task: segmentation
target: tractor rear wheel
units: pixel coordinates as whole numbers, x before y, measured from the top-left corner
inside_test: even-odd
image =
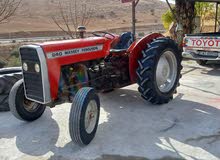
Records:
[[[76,144],[81,145],[79,146],[87,145],[92,141],[95,136],[97,129],[99,120],[100,110],[100,101],[98,96],[95,92],[94,89],[87,87],[83,87],[85,88],[80,89],[75,96],[73,102],[71,109],[69,120],[69,131],[71,138]]]
[[[138,61],[139,65],[137,72],[138,79],[137,80],[139,87],[138,89],[144,99],[154,104],[161,104],[168,103],[173,97],[174,92],[175,94],[177,88],[179,84],[179,80],[181,76],[182,65],[181,64],[182,58],[181,53],[179,49],[177,44],[172,40],[168,38],[158,38],[148,45],[148,48],[142,51],[143,57]]]

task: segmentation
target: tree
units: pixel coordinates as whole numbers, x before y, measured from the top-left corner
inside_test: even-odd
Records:
[[[194,26],[195,10],[195,3],[194,1],[184,0],[176,0],[176,13],[177,21],[183,28],[182,27],[183,31],[183,34],[187,34],[192,33],[193,30],[195,25]]]
[[[176,22],[176,21],[173,14],[172,14],[171,10],[167,10],[162,16],[162,18],[161,18],[165,29],[168,30],[169,30],[169,28],[172,22]]]
[[[217,25],[218,29],[217,31],[220,31],[220,18],[219,20],[220,14],[220,8],[218,6],[218,9],[217,19],[218,27]],[[212,12],[212,17],[214,17],[215,19],[216,13],[217,12],[213,13]],[[215,9],[215,11],[216,11],[216,10]]]
[[[170,9],[167,12],[162,15],[162,19],[165,29],[172,29],[172,31],[176,31],[170,36],[173,37],[176,42],[180,45],[181,45],[184,35],[187,34],[192,33],[192,32],[194,28],[195,8],[195,3],[194,1],[184,0],[175,0],[175,7],[172,7],[169,2],[170,1],[166,0],[167,3]],[[174,22],[171,28],[170,27],[170,26],[172,22]],[[177,29],[178,30],[174,29],[174,27],[176,28],[177,25]]]
[[[92,17],[92,14],[93,12],[90,6],[89,8],[88,5],[85,0],[66,0],[65,2],[60,0],[59,0],[57,4],[56,9],[58,13],[54,13],[57,15],[53,15],[52,18],[53,21],[61,30],[72,38],[75,38],[77,33],[77,30],[78,26],[88,26]]]
[[[4,23],[8,22],[11,17],[14,16],[14,15],[16,11],[20,5],[22,0],[0,0],[0,24],[3,23]]]
[[[215,16],[215,11],[214,7],[215,8],[213,3],[203,2],[196,2],[195,5],[194,12],[194,16],[198,16],[201,17],[201,32],[203,29],[205,20],[212,18],[216,17]],[[162,21],[165,29],[168,30],[170,25],[172,22],[176,22],[177,21],[173,15],[173,13],[169,10],[165,12],[162,16]],[[176,9],[174,6],[173,10],[176,15],[177,13],[176,14]],[[195,17],[189,17],[190,19]],[[194,29],[194,27],[191,28]],[[181,14],[180,16],[182,16]],[[177,17],[179,17],[178,15]],[[219,13],[220,15],[220,12]],[[193,22],[193,19],[192,20]]]
[[[215,10],[214,9],[214,5],[213,3],[201,2],[196,2],[195,7],[196,15],[200,17],[201,19],[201,30],[199,31],[203,31],[205,20],[208,18],[210,18],[211,11]]]
[[[163,20],[165,25],[172,24],[170,23],[175,22],[177,23],[183,27],[184,32],[189,33],[191,33],[193,28],[194,27],[192,27],[194,23],[193,22],[195,15],[195,3],[194,1],[182,0],[175,0],[175,7],[172,7],[169,2],[169,0],[166,0],[166,1],[169,6],[170,10],[163,14],[162,19]],[[166,25],[165,28],[168,28]],[[172,22],[171,20],[172,18]]]

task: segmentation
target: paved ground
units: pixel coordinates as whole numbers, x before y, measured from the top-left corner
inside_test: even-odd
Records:
[[[101,95],[102,106],[100,123],[96,137],[92,143],[87,147],[81,148],[73,144],[70,140],[68,132],[68,115],[70,108],[70,104],[66,104],[53,109],[48,109],[45,113],[42,118],[32,123],[28,123],[22,122],[16,119],[9,113],[0,113],[0,160],[14,159],[29,160],[29,159],[36,160],[40,159],[63,160],[77,159],[82,160],[130,160],[165,159],[169,160],[176,159],[201,160],[215,160],[220,159],[220,87],[220,68],[206,68],[195,65],[192,61],[184,62],[183,77],[181,81],[181,85],[175,98],[171,103],[161,106],[154,106],[146,102],[140,98],[136,85],[130,86],[105,95]]]

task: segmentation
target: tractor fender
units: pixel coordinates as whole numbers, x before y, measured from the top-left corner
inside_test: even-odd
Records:
[[[140,40],[138,42],[134,42],[129,48],[128,50],[129,56],[129,67],[130,79],[132,83],[136,83],[137,77],[136,71],[138,67],[138,61],[141,57],[142,59],[142,50],[146,49],[147,48],[147,44],[151,43],[154,39],[161,37],[165,37],[162,34],[158,33],[153,33],[151,34],[150,34],[144,37]]]

